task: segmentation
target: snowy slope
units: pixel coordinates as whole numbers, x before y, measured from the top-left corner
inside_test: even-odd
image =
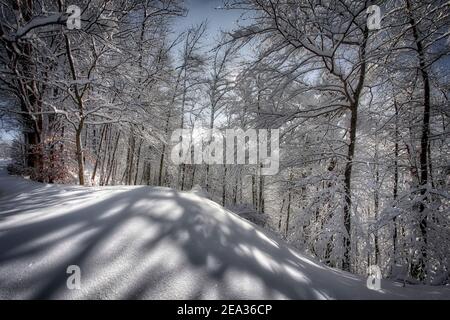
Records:
[[[32,182],[18,177],[8,176],[3,169],[0,174],[0,299],[40,298],[137,299],[242,299],[276,299],[280,298],[303,299],[400,299],[409,298],[450,299],[450,288],[434,287],[406,287],[382,280],[382,290],[378,292],[366,288],[364,278],[329,268],[305,257],[277,239],[213,202],[194,193],[177,192],[171,189],[141,186],[90,188],[86,187],[49,185]],[[68,265],[78,265],[81,269],[81,290],[68,290],[66,286],[66,269]]]

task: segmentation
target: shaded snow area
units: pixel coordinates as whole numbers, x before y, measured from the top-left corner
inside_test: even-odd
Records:
[[[267,299],[392,299],[418,298],[437,299],[450,298],[450,289],[444,287],[406,286],[382,280],[380,292],[367,289],[365,278],[329,268],[304,256],[280,240],[202,196],[191,192],[179,192],[166,188],[141,186],[133,187],[104,187],[98,188],[41,184],[18,177],[9,176],[3,168],[0,178],[0,299],[30,299],[34,298],[73,299]],[[68,275],[66,271],[69,265],[78,265],[81,270],[81,289],[69,290],[66,285]]]

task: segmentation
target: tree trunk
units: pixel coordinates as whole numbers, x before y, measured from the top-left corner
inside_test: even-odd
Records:
[[[421,195],[424,196],[427,190],[428,180],[428,147],[429,143],[430,119],[431,104],[430,97],[430,89],[429,76],[426,68],[425,53],[422,42],[420,38],[419,31],[411,9],[411,5],[409,0],[407,0],[406,4],[409,15],[409,21],[417,49],[419,64],[419,70],[423,80],[424,104],[421,139],[420,144],[421,147],[419,159],[420,157],[419,175],[420,179],[419,183],[421,187]],[[427,215],[423,213],[425,209],[425,204],[426,200],[424,197],[419,207],[419,218],[420,222],[419,224],[422,240],[422,244],[420,249],[421,255],[417,266],[416,267],[417,271],[415,276],[422,281],[426,278],[427,274],[426,266],[427,254]]]
[[[84,160],[82,144],[81,139],[81,133],[83,129],[85,119],[84,110],[84,103],[76,82],[73,86],[74,88],[75,98],[78,108],[78,115],[80,119],[77,127],[75,128],[76,132],[76,151],[77,155],[78,169],[79,181],[80,185],[84,185]],[[72,56],[71,50],[70,41],[66,33],[64,35],[66,47],[66,51],[70,69],[72,77],[72,80],[77,81],[77,75],[74,60]]]
[[[376,144],[375,157],[375,182],[374,203],[374,207],[375,221],[379,220],[378,219],[379,209],[379,173],[378,160],[378,147]],[[379,241],[378,236],[378,232],[377,228],[374,232],[374,236],[375,258],[375,265],[378,265],[380,260],[379,261],[380,256]]]
[[[261,162],[260,167],[259,175],[260,173],[259,185],[259,189],[258,204],[258,208],[259,212],[264,213],[264,177],[261,173],[262,167],[263,169],[263,165]]]
[[[226,196],[226,184],[227,168],[225,164],[224,165],[224,170],[222,182],[222,205],[225,206]]]
[[[284,235],[286,239],[287,239],[289,228],[289,223],[291,211],[292,190],[292,181],[293,177],[292,173],[290,173],[289,178],[288,196],[287,207],[287,211],[285,227],[285,233]]]
[[[395,125],[394,140],[395,138],[394,145],[394,177],[393,194],[393,198],[395,202],[398,195],[398,183],[399,177],[398,166],[399,146],[398,139],[399,141],[398,122],[398,107],[396,101],[394,101],[395,115]],[[396,216],[394,216],[393,221],[394,228],[393,237],[393,252],[394,266],[397,262],[397,256],[398,238],[398,234]]]
[[[108,165],[109,171],[107,175],[105,185],[108,185],[110,178],[114,168],[115,168],[114,163],[115,165],[115,157],[117,149],[120,136],[121,132],[119,131],[117,134],[114,146],[114,148],[110,164]]]
[[[252,175],[251,179],[252,181],[252,204],[256,211],[258,210],[257,205],[257,192],[256,179],[255,175]]]
[[[80,185],[84,185],[84,163],[83,150],[81,138],[82,124],[80,125],[76,131],[76,154],[78,165],[78,171],[79,183]]]
[[[282,221],[283,211],[285,204],[286,200],[284,196],[283,198],[282,203],[279,216],[278,226],[278,230],[280,233],[281,234]]]
[[[108,125],[104,125],[101,132],[101,136],[99,144],[97,151],[97,155],[93,171],[91,178],[92,184],[94,184],[96,173],[98,165],[99,162],[102,157],[101,158],[101,153],[102,145],[106,135]]]
[[[345,203],[344,206],[344,225],[346,233],[344,237],[344,251],[343,266],[343,270],[350,272],[351,262],[350,252],[351,248],[351,208],[352,204],[351,193],[351,184],[352,170],[353,160],[356,142],[357,109],[357,107],[354,107],[351,112],[350,133],[350,140],[347,157],[347,162],[345,167],[344,178]]]
[[[139,145],[137,153],[137,157],[135,169],[136,170],[134,180],[134,185],[138,184],[137,183],[137,180],[139,171],[139,167],[141,155],[141,148],[143,143],[141,138],[139,141]]]
[[[344,271],[351,272],[351,209],[352,205],[351,190],[351,185],[353,161],[355,152],[358,111],[360,97],[364,84],[366,72],[366,49],[368,34],[367,25],[364,30],[364,39],[360,49],[361,63],[358,83],[354,95],[354,100],[350,108],[351,116],[349,134],[349,144],[347,156],[347,161],[344,174],[344,192],[345,196],[344,211],[344,225],[346,233],[344,237],[344,254],[342,267]]]
[[[163,184],[163,178],[164,170],[163,172],[165,158],[166,148],[166,143],[163,143],[161,156],[160,157],[159,173],[158,182],[158,186],[162,186]],[[165,132],[165,137],[167,137],[169,128],[171,113],[169,108],[167,115],[164,134]],[[175,98],[175,93],[174,96],[172,100],[172,104],[174,102]]]
[[[136,140],[134,136],[134,131],[133,131],[131,136],[130,137],[130,158],[127,164],[128,169],[126,177],[126,183],[127,185],[131,185],[132,183],[132,179],[134,168],[134,162],[135,148]]]

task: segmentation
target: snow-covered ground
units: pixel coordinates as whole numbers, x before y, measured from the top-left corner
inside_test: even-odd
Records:
[[[329,268],[304,256],[280,240],[198,194],[157,187],[138,186],[134,187],[103,187],[99,188],[41,184],[18,177],[9,176],[3,168],[0,173],[0,299],[54,298],[59,299],[117,299],[121,298],[142,299],[268,299],[288,298],[293,299],[450,299],[450,287],[407,286],[382,280],[380,292],[367,289],[365,278]],[[78,265],[81,269],[81,290],[69,290],[65,284],[68,276],[66,272],[68,265]]]

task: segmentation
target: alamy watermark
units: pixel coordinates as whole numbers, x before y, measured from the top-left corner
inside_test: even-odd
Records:
[[[279,129],[249,129],[245,131],[241,129],[228,129],[224,130],[212,129],[177,129],[172,133],[171,142],[175,144],[171,152],[171,160],[175,165],[184,164],[261,164],[260,175],[274,175],[278,173],[279,167]],[[268,144],[270,138],[270,151]]]
[[[71,275],[67,278],[66,283],[66,285],[69,290],[77,290],[81,289],[81,270],[79,266],[77,265],[69,265],[67,268],[66,273]]]
[[[70,14],[66,22],[66,25],[69,30],[76,29],[81,29],[81,8],[76,5],[70,5],[67,7],[66,14]]]
[[[370,30],[377,30],[381,29],[381,11],[379,6],[375,5],[372,5],[367,8],[366,13],[368,15],[367,20],[367,28]]]
[[[369,30],[377,30],[381,29],[381,8],[377,5],[370,5],[366,11],[367,16],[368,14],[367,21],[367,26]],[[79,6],[75,5],[69,5],[67,8],[66,13],[70,14],[67,20],[66,24],[68,29],[72,30],[73,29],[81,29],[81,10]]]
[[[381,282],[382,276],[380,267],[376,265],[370,265],[368,269],[368,277],[366,283],[367,288],[373,290],[380,290],[381,288]]]

